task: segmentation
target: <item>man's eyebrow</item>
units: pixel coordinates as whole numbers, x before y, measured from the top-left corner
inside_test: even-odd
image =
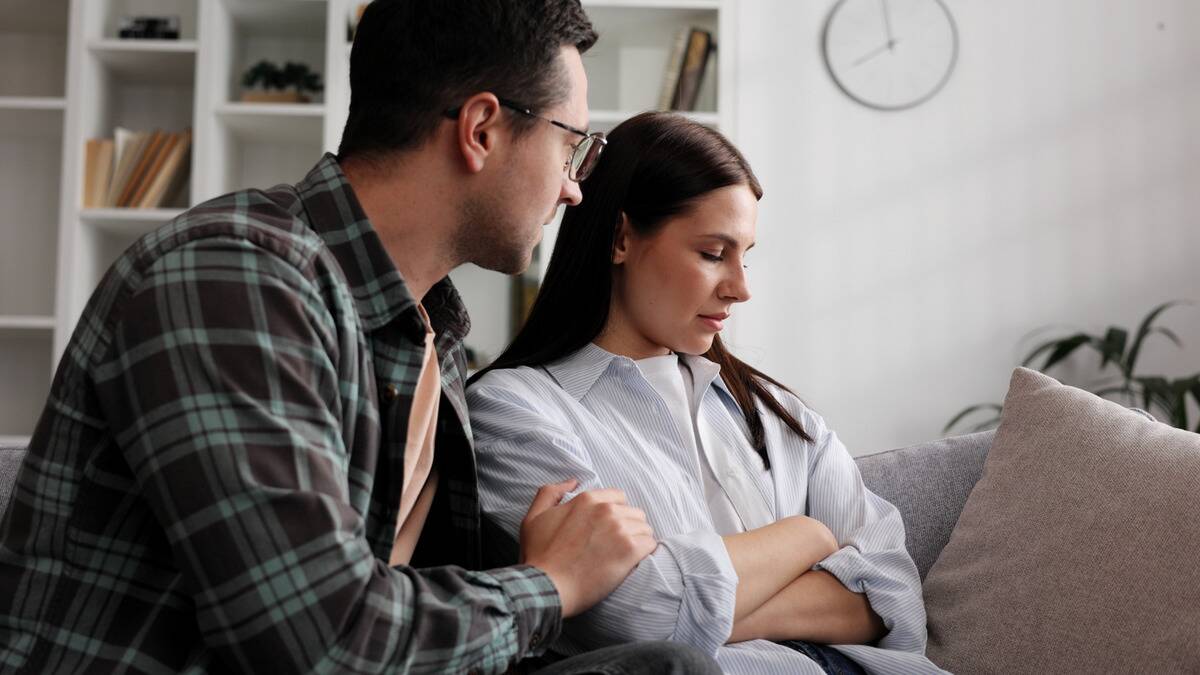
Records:
[[[738,248],[741,244],[734,238],[726,234],[718,233],[706,234],[700,236],[703,238],[716,239],[734,248]],[[745,250],[749,251],[751,249],[756,245],[753,241]]]

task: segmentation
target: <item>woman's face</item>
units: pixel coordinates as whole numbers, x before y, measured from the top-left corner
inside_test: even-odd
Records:
[[[625,220],[621,223],[614,251],[614,281],[611,316],[598,342],[606,349],[635,359],[673,352],[701,354],[707,351],[736,304],[750,299],[745,273],[745,253],[754,245],[758,202],[747,184],[720,188],[701,197],[689,210],[664,222],[654,234],[644,237],[636,234]]]

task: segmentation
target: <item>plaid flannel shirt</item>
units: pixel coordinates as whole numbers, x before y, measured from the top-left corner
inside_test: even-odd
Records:
[[[327,154],[298,185],[237,192],[200,205],[137,242],[114,264],[90,300],[64,355],[0,528],[0,669],[36,672],[418,672],[503,671],[523,656],[539,653],[560,632],[560,601],[549,577],[527,565],[476,572],[482,551],[475,464],[463,390],[468,317],[450,281],[444,279],[423,299],[438,337],[443,397],[437,427],[438,490],[411,567],[387,567],[397,520],[407,422],[423,349],[424,325],[408,291],[334,158]]]

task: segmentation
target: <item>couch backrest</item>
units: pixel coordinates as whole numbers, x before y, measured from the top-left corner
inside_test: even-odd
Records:
[[[24,447],[0,447],[0,519],[2,517],[7,505],[16,477],[17,471],[25,452]]]
[[[969,495],[982,472],[984,461],[993,439],[994,431],[971,434],[856,458],[865,484],[871,491],[886,499],[897,507],[904,521],[906,533],[906,547],[916,562],[922,581],[946,544]]]

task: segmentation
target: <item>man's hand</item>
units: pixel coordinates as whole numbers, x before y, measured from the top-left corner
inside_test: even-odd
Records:
[[[608,595],[624,580],[639,561],[654,551],[657,545],[643,511],[627,504],[623,492],[615,489],[603,489],[584,492],[565,504],[559,504],[561,498],[579,483],[572,481],[543,486],[536,495],[522,524],[520,536],[523,562],[541,569],[550,577],[559,592],[564,618],[580,613]]]

